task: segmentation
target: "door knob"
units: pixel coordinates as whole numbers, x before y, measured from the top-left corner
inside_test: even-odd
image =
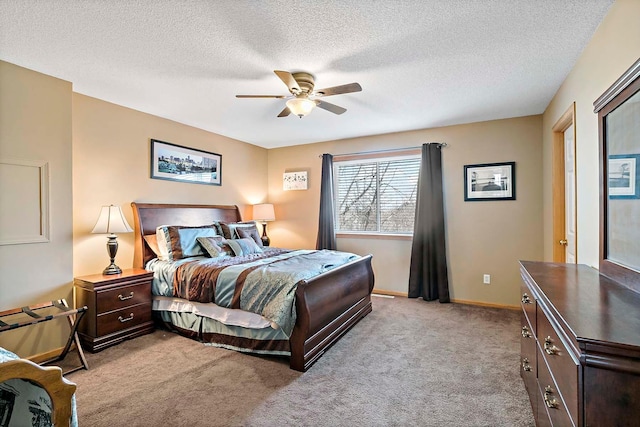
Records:
[[[566,239],[563,239],[559,241],[560,244],[564,246],[567,246],[568,242]]]

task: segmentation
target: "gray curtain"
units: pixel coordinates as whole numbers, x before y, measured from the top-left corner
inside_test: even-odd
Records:
[[[422,297],[426,301],[437,300],[450,303],[446,254],[441,155],[441,143],[422,144],[422,155],[419,179],[411,257],[408,296],[412,298]]]
[[[334,196],[333,173],[333,156],[330,154],[323,154],[322,159],[322,169],[321,186],[320,205],[318,235],[317,238],[316,249],[325,249],[336,250],[336,242],[334,220]]]

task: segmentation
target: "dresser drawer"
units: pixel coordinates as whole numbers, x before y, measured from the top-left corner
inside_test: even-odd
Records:
[[[124,330],[131,327],[147,322],[151,321],[152,314],[151,303],[145,303],[102,314],[97,316],[97,335],[101,336]]]
[[[558,334],[540,308],[539,306],[537,315],[538,325],[537,337],[542,359],[538,360],[538,369],[541,370],[542,360],[546,361],[556,383],[559,392],[562,396],[567,406],[568,411],[574,420],[578,420],[578,401],[579,393],[578,388],[579,366],[579,362],[574,359],[567,348],[567,344],[561,340]]]
[[[536,378],[537,378],[536,355],[536,344],[535,337],[531,331],[526,315],[522,311],[521,318],[521,350],[520,371],[526,388],[532,402],[534,402],[536,397],[537,391]]]
[[[538,414],[538,420],[541,425],[546,425],[546,420],[550,420],[552,426],[561,427],[569,427],[576,426],[577,418],[573,418],[569,415],[569,411],[561,393],[559,393],[557,385],[554,381],[549,368],[542,353],[544,350],[538,347],[538,391],[539,395]]]
[[[96,299],[97,297],[96,306],[98,315],[115,310],[119,310],[131,306],[151,302],[151,283],[146,282],[97,292]]]
[[[527,285],[523,282],[521,285],[521,306],[523,311],[526,315],[532,328],[532,332],[535,337],[536,331],[536,301],[532,293],[529,289]]]

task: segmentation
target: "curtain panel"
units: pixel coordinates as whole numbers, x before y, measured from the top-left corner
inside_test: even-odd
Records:
[[[316,245],[316,249],[326,249],[337,250],[334,219],[334,191],[333,168],[333,156],[330,154],[323,154],[322,159],[321,191],[320,198],[319,225]]]
[[[422,144],[421,164],[419,178],[411,256],[408,294],[409,298],[415,298],[422,297],[425,301],[438,300],[443,303],[450,302],[446,253],[444,209],[441,152],[442,144],[436,143]]]

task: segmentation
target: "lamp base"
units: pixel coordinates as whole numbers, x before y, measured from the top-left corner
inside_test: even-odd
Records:
[[[270,239],[267,235],[267,223],[265,222],[262,223],[263,227],[263,232],[261,238],[262,243],[264,247],[269,247],[270,243]]]
[[[123,271],[114,263],[115,257],[118,249],[117,236],[112,233],[107,236],[108,240],[107,245],[107,251],[109,255],[110,259],[110,265],[103,271],[103,275],[110,275],[119,274]]]
[[[107,267],[105,269],[102,274],[104,275],[108,275],[121,274],[122,272],[122,270],[116,265],[112,263]]]

